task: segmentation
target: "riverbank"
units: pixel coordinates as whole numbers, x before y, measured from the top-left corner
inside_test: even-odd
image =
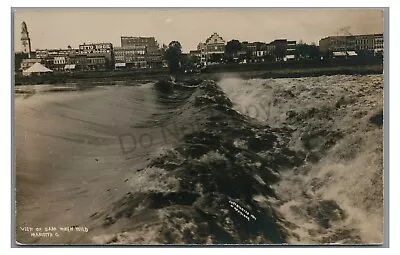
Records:
[[[218,80],[222,77],[235,75],[234,76],[246,79],[257,78],[288,78],[309,77],[337,75],[356,75],[379,74],[383,73],[383,65],[361,65],[359,66],[339,66],[303,68],[286,68],[269,70],[265,70],[229,69],[231,68],[221,69],[222,68],[207,70],[206,72],[189,74],[180,74],[176,76],[178,80],[186,80],[197,79],[201,80],[208,79]],[[158,70],[122,71],[85,72],[67,73],[55,73],[48,75],[30,77],[26,77],[18,75],[15,76],[15,85],[55,84],[66,84],[71,83],[75,84],[96,85],[128,85],[150,81],[168,79],[172,75],[165,69],[157,69]]]

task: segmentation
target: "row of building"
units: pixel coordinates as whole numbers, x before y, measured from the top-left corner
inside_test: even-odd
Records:
[[[331,36],[321,39],[318,46],[319,56],[324,57],[357,56],[358,52],[364,52],[375,55],[383,55],[384,47],[384,39],[383,34],[368,34],[366,35],[353,35]],[[252,42],[250,43],[245,41],[241,43],[241,49],[233,55],[233,59],[243,63],[250,62],[262,62],[266,60],[279,61],[295,60],[296,56],[296,41],[284,39],[278,39],[269,43],[259,42]],[[201,64],[211,64],[221,62],[226,54],[225,50],[226,44],[225,40],[215,32],[204,42],[199,43],[196,50],[189,51],[189,55],[197,58]]]
[[[369,34],[365,35],[351,35],[335,36],[331,36],[324,38],[319,41],[319,49],[322,54],[326,54],[330,52],[335,53],[339,53],[353,51],[367,51],[371,52],[375,54],[383,54],[384,48],[384,38],[383,34]]]
[[[115,46],[111,43],[84,43],[75,49],[69,46],[65,49],[42,49],[31,52],[31,43],[27,27],[24,21],[22,25],[21,40],[23,48],[23,52],[27,54],[28,58],[22,60],[21,66],[21,70],[25,70],[34,64],[38,62],[51,69],[57,71],[80,70],[100,70],[146,68],[158,68],[167,66],[163,57],[166,46],[160,47],[155,37],[143,37],[121,36],[120,41],[120,46]],[[278,39],[269,43],[261,42],[241,42],[238,50],[228,53],[226,41],[217,33],[214,33],[204,41],[199,43],[196,50],[189,51],[188,55],[195,58],[198,64],[202,65],[206,65],[226,62],[227,56],[232,60],[241,63],[271,61],[287,61],[296,59],[296,51],[297,45],[296,41],[284,39]],[[319,50],[320,56],[325,56],[330,54],[334,56],[354,56],[360,51],[372,52],[374,54],[383,54],[384,39],[382,34],[370,34],[362,35],[330,36],[319,40]]]
[[[38,62],[53,70],[59,71],[64,70],[104,70],[118,68],[156,68],[162,66],[162,53],[154,37],[133,37],[121,36],[121,46],[114,47],[112,43],[92,43],[79,45],[79,49],[73,49],[69,45],[67,49],[41,49],[29,53],[30,58],[22,60],[21,70],[23,70]]]
[[[143,37],[121,36],[121,46],[113,46],[113,44],[108,42],[104,43],[83,43],[76,49],[69,46],[65,49],[39,49],[33,52],[31,49],[31,43],[28,30],[25,22],[22,23],[21,41],[23,49],[23,53],[27,54],[28,58],[22,60],[21,66],[21,70],[25,70],[30,67],[35,63],[40,63],[48,68],[57,71],[80,70],[102,70],[124,68],[156,68],[163,66],[163,57],[162,50],[154,37]]]
[[[241,43],[241,49],[233,54],[233,59],[244,63],[248,62],[259,62],[263,61],[268,57],[273,58],[273,60],[290,60],[295,58],[296,41],[290,41],[286,39],[278,39],[269,43],[261,42],[250,42],[245,41]],[[197,50],[190,51],[188,55],[198,58],[200,63],[205,64],[211,64],[223,61],[225,54],[226,41],[221,36],[214,32],[205,42],[198,43]]]

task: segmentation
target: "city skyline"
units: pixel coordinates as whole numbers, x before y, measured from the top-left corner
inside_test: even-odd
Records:
[[[99,9],[76,9],[36,8],[34,9],[16,9],[14,17],[14,51],[21,51],[21,24],[24,20],[27,24],[32,44],[32,50],[40,49],[65,48],[69,45],[75,48],[84,43],[110,42],[115,46],[120,46],[120,36],[154,36],[160,45],[176,40],[180,42],[184,53],[196,49],[198,43],[206,40],[212,33],[216,32],[223,37],[225,41],[236,39],[243,41],[259,41],[268,42],[278,38],[283,38],[317,44],[320,39],[327,36],[344,33],[343,28],[348,27],[348,32],[355,34],[383,33],[383,9],[272,9],[262,8],[258,9],[252,8],[201,8],[197,9],[191,8],[178,9],[168,8],[138,9],[111,9],[107,8]]]

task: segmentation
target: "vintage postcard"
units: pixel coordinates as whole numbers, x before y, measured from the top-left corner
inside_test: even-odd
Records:
[[[313,245],[336,244],[342,245],[379,244],[384,243],[384,117],[384,57],[385,53],[384,9],[333,9],[303,8],[299,9],[237,8],[13,8],[14,119],[15,241],[17,245],[210,245]]]

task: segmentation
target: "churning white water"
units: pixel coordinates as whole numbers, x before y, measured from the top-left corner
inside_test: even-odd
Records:
[[[287,222],[286,227],[292,235],[287,242],[295,244],[324,243],[383,243],[383,131],[382,127],[383,97],[383,75],[355,76],[345,76],[341,75],[303,78],[267,79],[242,80],[235,78],[224,78],[218,83],[235,104],[235,109],[270,126],[279,128],[288,127],[291,131],[290,143],[293,150],[305,152],[308,156],[304,165],[281,172],[281,179],[274,187],[278,195],[278,199],[269,199]]]

